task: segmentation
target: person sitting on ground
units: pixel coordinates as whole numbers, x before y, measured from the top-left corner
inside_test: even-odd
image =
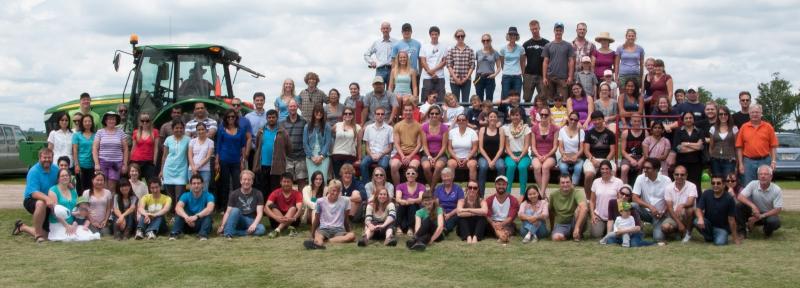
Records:
[[[639,227],[638,231],[628,233],[630,242],[629,241],[630,247],[648,246],[653,244],[652,242],[644,241],[644,234],[641,229],[642,225],[641,218],[638,210],[632,199],[633,189],[631,186],[626,184],[619,189],[617,193],[617,198],[610,200],[608,204],[608,226],[607,231],[614,231],[615,224],[617,217],[620,217],[622,209],[622,205],[626,203],[630,204],[631,208],[631,216],[635,222],[635,226]],[[621,244],[622,240],[618,233],[613,237],[606,238],[606,244]]]
[[[724,181],[725,176],[721,175],[713,175],[711,179],[712,189],[704,191],[699,199],[695,213],[694,225],[702,234],[706,242],[712,242],[716,245],[726,245],[728,241],[728,235],[731,234],[735,244],[741,244],[740,239],[737,234],[737,228],[735,216],[736,203],[731,194],[727,193]]]
[[[664,196],[669,217],[661,225],[662,231],[666,234],[673,232],[679,232],[683,237],[682,242],[686,243],[691,240],[692,220],[694,213],[695,201],[697,197],[697,189],[694,183],[687,181],[687,169],[681,165],[677,165],[673,174],[675,181],[665,187]]]
[[[569,174],[561,174],[559,178],[559,184],[560,188],[558,192],[550,194],[548,211],[549,210],[550,221],[552,228],[552,232],[551,237],[553,241],[565,241],[571,237],[574,241],[580,241],[582,236],[583,223],[585,222],[588,210],[584,193],[576,192],[574,188]]]
[[[85,190],[82,195],[88,199],[90,203],[90,216],[88,219],[90,223],[89,229],[94,232],[98,232],[102,235],[110,235],[111,229],[110,231],[109,219],[112,213],[113,208],[113,194],[106,188],[106,178],[104,174],[98,171],[92,178],[92,188]]]
[[[538,186],[529,186],[523,196],[523,202],[520,206],[519,217],[522,221],[522,227],[519,234],[523,237],[522,243],[537,242],[539,238],[543,238],[547,236],[548,233],[545,221],[549,218],[548,202],[544,194],[540,192]]]
[[[514,222],[519,210],[519,204],[516,198],[507,193],[503,186],[508,183],[506,176],[499,175],[495,180],[496,193],[486,198],[487,214],[486,213],[487,221],[492,229],[490,230],[497,237],[499,242],[504,244],[508,242],[510,237],[515,233],[516,229]],[[499,182],[503,184],[498,185]]]
[[[445,221],[444,232],[446,236],[454,229],[458,223],[457,209],[457,203],[464,199],[464,192],[460,185],[454,183],[454,171],[447,167],[442,170],[442,183],[434,189],[434,196],[437,200],[438,205],[442,208],[445,213],[444,215]]]
[[[414,237],[406,242],[407,248],[414,251],[423,251],[435,241],[441,241],[444,227],[444,211],[438,204],[436,200],[430,192],[425,192],[422,196],[422,206],[415,214]]]
[[[81,196],[77,198],[77,202],[75,208],[71,211],[74,221],[72,226],[77,226],[85,230],[89,230],[89,221],[86,219],[90,216],[89,207],[89,202],[87,198]]]
[[[134,193],[130,180],[123,176],[118,186],[117,192],[114,196],[113,203],[113,210],[111,222],[113,225],[114,237],[118,240],[127,239],[134,235],[133,234],[136,222],[136,212],[138,204],[138,198]]]
[[[359,223],[363,222],[367,203],[371,197],[366,190],[363,184],[355,178],[355,169],[350,163],[345,163],[340,170],[342,187],[340,196],[347,198],[351,203],[352,208],[348,217],[350,221]]]
[[[49,190],[48,196],[54,204],[53,213],[49,216],[50,230],[48,236],[49,241],[87,241],[100,239],[100,234],[87,230],[84,226],[80,228],[74,222],[74,218],[71,212],[77,205],[77,192],[70,186],[70,174],[68,169],[61,169],[58,173],[58,184],[53,186]]]
[[[486,219],[486,214],[488,210],[486,204],[481,198],[479,194],[479,186],[474,180],[467,183],[467,191],[464,199],[459,201],[456,209],[458,218],[458,233],[461,239],[472,245],[473,244],[483,240],[487,224]]]
[[[347,216],[350,215],[351,201],[344,197],[340,197],[342,187],[342,183],[335,179],[330,181],[328,188],[328,196],[316,202],[315,214],[312,226],[312,231],[316,231],[312,234],[312,239],[304,241],[303,245],[307,249],[325,249],[324,242],[326,239],[331,243],[347,243],[355,241],[355,236],[351,229],[350,223]]]
[[[398,205],[397,209],[399,227],[397,234],[408,233],[409,237],[413,236],[414,214],[420,208],[420,204],[422,200],[422,194],[427,190],[423,184],[416,182],[417,176],[416,170],[412,168],[408,168],[406,171],[406,176],[407,182],[398,184],[397,189],[397,193],[395,193],[395,201]],[[376,169],[373,179],[385,178],[385,172],[378,169]]]
[[[654,240],[660,243],[658,244],[663,246],[665,238],[662,229],[661,231],[662,224],[668,217],[666,210],[666,203],[664,199],[665,189],[671,182],[669,177],[659,172],[661,169],[661,161],[655,158],[647,158],[642,166],[643,173],[636,178],[633,188],[633,201],[638,205],[634,206],[643,221],[648,222],[652,225],[652,231]]]
[[[140,199],[137,211],[138,217],[135,239],[140,240],[146,237],[150,240],[154,240],[161,231],[165,232],[167,228],[164,222],[165,215],[171,210],[171,205],[172,199],[167,195],[162,194],[161,189],[161,180],[156,177],[149,179],[148,187],[150,193],[145,195]]]
[[[49,222],[44,220],[50,218],[50,212],[55,203],[48,195],[50,188],[57,184],[59,169],[53,162],[53,151],[47,148],[41,148],[38,153],[38,162],[29,169],[26,178],[23,205],[26,210],[32,215],[33,227],[23,224],[22,220],[18,219],[15,224],[12,234],[17,235],[24,232],[34,237],[37,242],[42,242],[47,240],[45,232],[49,230]]]
[[[256,236],[261,236],[265,234],[266,230],[264,225],[260,223],[263,216],[264,201],[262,192],[253,186],[255,176],[254,172],[247,170],[242,170],[240,177],[240,188],[231,192],[228,199],[227,207],[217,232],[218,234],[222,234],[228,239],[234,237],[251,235]]]
[[[750,182],[740,193],[738,197],[739,201],[743,204],[739,210],[741,222],[747,221],[746,224],[751,230],[756,225],[763,225],[763,232],[765,237],[770,238],[775,230],[779,229],[781,225],[779,215],[783,207],[782,192],[780,187],[776,184],[772,182],[773,171],[771,167],[767,165],[763,165],[758,168],[758,180]]]
[[[211,233],[215,200],[213,195],[204,189],[203,179],[200,175],[196,174],[190,178],[190,193],[185,193],[181,195],[175,209],[175,216],[173,225],[169,240],[174,240],[183,233],[197,233],[200,241],[207,240],[210,233]]]
[[[622,238],[621,242],[622,247],[631,247],[631,234],[641,231],[641,226],[637,225],[635,219],[632,215],[632,209],[631,204],[627,202],[622,202],[620,215],[613,220],[613,227],[600,241],[601,244],[607,244],[610,238]]]
[[[394,246],[398,243],[393,232],[395,224],[396,214],[395,206],[390,197],[387,189],[383,188],[376,193],[377,194],[368,205],[366,210],[364,234],[358,242],[358,247],[364,247],[368,245],[369,240],[374,238],[380,240],[384,240],[384,245],[389,246]]]
[[[316,206],[316,201],[323,198],[327,193],[327,187],[325,184],[323,176],[321,171],[315,171],[310,178],[310,184],[303,188],[302,192],[303,196],[303,200],[302,215],[299,219],[305,219],[309,226],[312,222],[312,215],[314,214],[314,210]]]
[[[287,228],[289,232],[289,236],[293,237],[297,236],[296,228],[299,224],[300,210],[302,207],[302,194],[298,191],[293,189],[293,175],[287,172],[281,175],[281,187],[271,192],[268,198],[264,211],[269,218],[272,230],[268,235],[269,238],[273,238],[278,237],[283,229]]]
[[[591,224],[590,235],[594,238],[601,238],[607,231],[610,226],[606,224],[613,219],[608,216],[608,207],[609,201],[615,198],[619,189],[623,187],[623,182],[618,178],[613,175],[611,167],[611,162],[607,160],[603,160],[599,166],[601,177],[594,180],[590,196],[589,205],[591,213]]]

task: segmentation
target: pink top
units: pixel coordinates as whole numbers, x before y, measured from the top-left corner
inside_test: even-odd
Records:
[[[520,207],[520,211],[525,214],[523,215],[538,217],[545,216],[546,218],[549,214],[548,206],[549,204],[547,199],[541,199],[534,205],[527,201],[523,202]]]
[[[444,135],[448,133],[448,125],[445,123],[440,123],[439,128],[439,134],[431,134],[429,130],[429,122],[425,122],[427,123],[422,124],[421,128],[426,138],[428,144],[428,148],[432,156],[437,156],[435,155],[439,153],[443,146],[443,139]]]
[[[624,185],[621,179],[612,176],[612,178],[607,182],[600,178],[594,179],[591,189],[596,198],[594,214],[598,215],[603,221],[608,221],[608,205],[611,199],[616,199],[617,191]]]
[[[405,182],[400,184],[396,187],[396,190],[401,192],[401,199],[405,200],[418,198],[420,194],[424,192],[425,188],[425,186],[417,181],[415,191],[409,191],[409,188],[407,182]]]
[[[646,137],[642,144],[648,146],[648,151],[643,151],[648,157],[652,157],[657,158],[662,156],[666,151],[670,150],[671,146],[670,141],[662,136],[657,142],[654,137],[650,136]]]
[[[89,209],[90,214],[88,219],[90,223],[97,224],[103,222],[106,218],[106,213],[109,208],[109,203],[111,203],[113,196],[111,192],[107,189],[103,189],[102,194],[98,197],[92,193],[91,189],[84,191],[83,196],[88,198],[90,204]]]
[[[545,155],[551,151],[554,147],[554,141],[557,136],[559,129],[556,125],[550,124],[547,133],[543,136],[540,130],[540,125],[536,124],[537,125],[533,125],[532,134],[536,139],[535,148],[539,155]]]
[[[598,79],[603,79],[603,74],[606,69],[611,69],[614,63],[616,54],[613,50],[609,53],[605,54],[600,52],[599,49],[593,51],[592,54],[595,58],[595,74]]]
[[[664,74],[656,81],[655,76],[651,76],[652,78],[650,84],[650,88],[652,92],[651,99],[659,99],[656,97],[664,96],[668,95],[667,86],[667,81],[672,77],[668,74]]]

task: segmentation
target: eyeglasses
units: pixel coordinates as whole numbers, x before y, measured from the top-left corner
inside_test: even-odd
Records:
[[[468,186],[467,189],[470,190],[477,190],[480,188],[476,186]]]
[[[460,39],[465,37],[465,35],[455,35],[455,38],[459,38]]]
[[[140,122],[143,123],[148,123],[151,121],[148,119],[140,119]]]
[[[482,39],[481,42],[486,43],[487,42],[491,42],[491,39]]]
[[[386,175],[382,174],[375,174],[372,176],[377,177],[382,177]]]
[[[740,99],[740,102],[749,102],[752,100],[748,99]]]
[[[540,116],[543,117],[547,117],[551,114],[547,113],[540,113]]]
[[[239,107],[242,105],[239,103],[235,103],[231,105],[234,107]]]
[[[353,113],[351,112],[344,112],[343,115],[353,115]]]
[[[431,116],[437,116],[441,114],[437,112],[433,112],[428,114]]]
[[[376,117],[378,115],[385,115],[385,113],[375,113]]]

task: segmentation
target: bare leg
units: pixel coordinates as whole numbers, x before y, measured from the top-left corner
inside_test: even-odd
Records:
[[[540,189],[542,194],[546,197],[549,195],[545,192],[547,191],[547,186],[550,180],[551,171],[554,166],[556,165],[555,159],[551,157],[546,160],[545,161],[542,168],[541,178],[542,185],[540,185]]]
[[[435,188],[435,184],[436,186],[441,178],[441,172],[447,164],[443,161],[436,161],[434,166],[434,170],[433,179],[429,184],[431,188],[431,189]]]
[[[390,167],[392,178],[395,184],[396,183],[400,183],[400,176],[399,171],[402,166],[402,162],[401,161],[396,159],[392,159],[390,162]]]
[[[355,236],[353,232],[349,232],[344,235],[334,237],[329,239],[329,242],[334,243],[349,243],[354,241],[355,240]]]
[[[467,166],[469,171],[469,180],[472,181],[476,181],[477,183],[477,161],[473,159],[474,160],[470,160],[467,162]]]

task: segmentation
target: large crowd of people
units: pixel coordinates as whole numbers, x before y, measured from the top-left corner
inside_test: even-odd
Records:
[[[221,237],[298,235],[301,226],[308,226],[311,237],[302,244],[309,249],[323,249],[327,243],[355,242],[366,247],[375,238],[392,247],[404,236],[407,248],[420,251],[455,232],[460,240],[473,244],[491,236],[504,244],[517,234],[525,244],[550,237],[554,241],[592,237],[603,243],[635,247],[676,240],[690,241],[694,229],[713,244],[739,243],[758,224],[768,238],[780,227],[781,189],[771,181],[778,143],[772,125],[762,120],[762,109],[745,90],[738,95],[742,110],[733,114],[728,107],[699,102],[698,88],[673,90],[674,82],[660,59],[647,58],[634,29],[626,30],[623,43],[612,50],[613,37],[606,31],[589,41],[587,23],[577,23],[575,40],[564,40],[564,23],[553,24],[553,41],[543,38],[539,21],[529,22],[532,38],[522,43],[517,27],[510,27],[496,50],[490,34],[481,35],[479,49],[469,48],[463,28],[453,32],[456,44],[448,48],[439,42],[441,30],[435,26],[428,28],[429,42],[413,40],[411,24],[402,24],[402,40],[392,39],[390,23],[381,23],[381,35],[362,56],[375,73],[370,92],[362,96],[359,83],[351,83],[343,103],[338,89],[320,90],[320,76],[311,71],[302,79],[306,87],[296,94],[294,81],[286,78],[271,110],[265,109],[265,93],[257,92],[251,98],[256,109],[243,115],[238,97],[222,115],[210,115],[203,102],[195,103],[191,121],[183,122],[181,107],[172,108],[172,119],[157,129],[150,114],[141,113],[131,134],[121,127],[127,106],[101,116],[92,111],[90,95],[80,95],[80,109],[59,116],[59,129],[52,131],[37,163],[28,172],[23,206],[33,215],[32,225],[16,222],[14,234],[25,232],[38,241],[87,241],[109,234],[118,239],[154,239],[162,234],[174,239],[193,232],[204,241],[215,231]],[[557,174],[558,189],[547,189],[553,174]],[[214,213],[222,215],[221,223],[214,229]],[[492,97],[500,77],[500,99]],[[645,231],[652,231],[652,241],[646,240]],[[487,186],[487,179],[495,179],[493,188]],[[711,181],[701,181],[707,170]]]

